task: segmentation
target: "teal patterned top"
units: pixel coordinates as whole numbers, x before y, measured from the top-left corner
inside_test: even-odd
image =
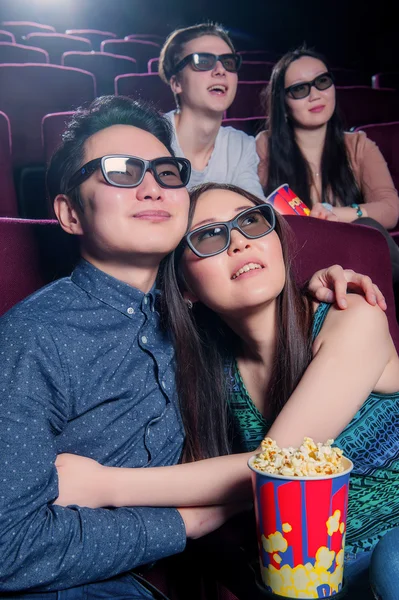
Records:
[[[335,444],[343,449],[345,455],[353,461],[354,465],[350,481],[349,505],[346,541],[346,550],[355,554],[373,549],[380,538],[389,530],[399,525],[399,392],[392,394],[379,394],[372,392],[348,425],[335,441]],[[234,451],[248,451],[255,450],[271,426],[271,422],[267,422],[252,402],[238,369],[235,360],[229,369],[230,387],[230,396],[229,400],[234,426]],[[314,314],[313,339],[319,334],[327,313],[331,305],[322,303]]]

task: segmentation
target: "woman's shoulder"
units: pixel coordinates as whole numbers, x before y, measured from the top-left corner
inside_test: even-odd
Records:
[[[349,294],[347,297],[348,307],[344,310],[340,309],[334,305],[322,311],[323,315],[322,323],[320,323],[315,341],[314,351],[318,350],[323,342],[331,338],[340,337],[343,339],[354,340],[353,345],[365,343],[372,343],[372,341],[384,343],[385,340],[392,345],[390,336],[387,318],[384,312],[377,306],[370,305],[362,296],[355,294]],[[320,309],[315,312],[315,318],[320,310]]]
[[[362,131],[358,131],[354,132],[344,132],[344,139],[346,147],[352,157],[361,158],[368,149],[376,146],[374,142],[368,138],[366,132]]]

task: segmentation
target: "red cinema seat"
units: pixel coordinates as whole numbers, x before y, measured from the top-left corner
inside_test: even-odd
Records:
[[[14,217],[18,216],[18,209],[15,189],[14,185],[12,164],[11,155],[11,132],[9,120],[6,114],[0,111],[0,216]]]
[[[238,81],[236,96],[232,104],[226,111],[226,118],[236,118],[257,117],[264,112],[262,107],[260,98],[262,90],[267,86],[268,81]]]
[[[15,304],[44,285],[59,277],[69,274],[78,259],[78,248],[76,239],[63,231],[56,221],[0,218],[0,286],[2,291],[0,295],[0,315],[3,314]]]
[[[276,62],[276,55],[274,52],[265,50],[239,50],[238,54],[242,55],[243,61],[257,61]]]
[[[82,69],[90,72],[96,77],[97,91],[98,96],[110,94],[114,94],[114,80],[118,75],[137,72],[137,67],[135,59],[118,55],[102,52],[65,52],[62,58],[62,65]]]
[[[8,43],[0,41],[0,63],[37,63],[46,64],[50,62],[48,53],[41,49],[20,44],[12,43]]]
[[[153,58],[148,61],[148,73],[158,73],[159,65],[159,59],[157,58]]]
[[[131,34],[124,37],[125,40],[139,40],[150,41],[162,46],[165,40],[165,36],[158,35],[156,34],[152,34],[148,33],[150,34]]]
[[[240,80],[245,81],[260,81],[269,80],[270,78],[274,63],[270,62],[262,61],[252,61],[244,59],[242,63],[238,74]]]
[[[330,71],[333,75],[335,84],[337,86],[370,86],[371,82],[371,74],[364,71],[359,71],[354,69],[338,68],[331,68]]]
[[[52,32],[55,33],[55,28],[51,26],[30,21],[3,21],[0,25],[1,29],[5,30],[13,34],[15,38],[15,40],[19,42],[22,41],[23,37],[33,32],[50,33]]]
[[[391,266],[387,244],[382,234],[378,231],[369,227],[344,223],[323,221],[311,217],[291,216],[285,216],[286,220],[292,228],[295,235],[293,265],[295,274],[299,283],[303,284],[318,270],[327,266],[338,264],[345,268],[352,269],[362,274],[369,275],[385,296],[388,307],[387,314],[391,335],[397,350],[399,350],[399,328],[395,312],[395,300],[393,291]]]
[[[16,41],[14,35],[10,32],[2,30],[0,30],[0,42],[15,43]]]
[[[162,112],[167,112],[175,108],[175,101],[172,93],[170,89],[160,78],[157,74],[147,74],[125,75],[121,75],[115,78],[115,94],[129,96],[135,98],[140,98],[152,102]]]
[[[10,121],[12,134],[12,155],[14,167],[22,167],[28,164],[42,163],[44,159],[41,138],[41,121],[46,114],[75,109],[82,104],[93,100],[96,95],[95,79],[92,74],[81,70],[53,65],[23,64],[13,64],[9,65],[0,65],[0,109],[8,115]]]
[[[46,164],[48,164],[52,155],[62,141],[62,135],[66,129],[68,123],[71,119],[74,113],[73,111],[66,111],[64,112],[48,114],[43,117],[41,124],[41,131],[42,143],[44,151],[44,157]]]
[[[379,123],[395,121],[399,120],[399,93],[393,90],[381,89],[374,89],[370,87],[362,86],[350,86],[346,87],[337,87],[336,90],[337,103],[344,118],[345,128],[349,128],[361,126],[373,123]]]
[[[76,36],[87,39],[91,44],[94,51],[100,51],[101,42],[113,38],[117,38],[117,35],[115,33],[104,31],[92,29],[70,29],[65,31],[65,34],[69,35]]]
[[[63,53],[69,51],[79,51],[86,52],[92,49],[90,41],[82,37],[72,36],[64,34],[54,33],[32,33],[26,36],[26,40],[29,45],[41,48],[47,51],[49,55],[51,64],[60,64]]]
[[[151,41],[136,39],[129,40],[108,40],[101,43],[101,51],[130,57],[136,60],[138,67],[138,72],[143,73],[147,72],[148,65],[148,61],[152,58],[158,57],[160,52],[160,45]]]
[[[372,76],[372,87],[376,89],[385,88],[390,88],[399,91],[399,72],[382,72],[376,74]]]

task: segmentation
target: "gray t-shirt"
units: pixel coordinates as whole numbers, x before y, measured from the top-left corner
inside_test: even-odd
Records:
[[[208,163],[203,171],[192,170],[188,188],[208,182],[235,184],[261,198],[265,197],[259,179],[257,171],[259,160],[256,150],[255,138],[241,131],[229,126],[220,128],[215,141],[215,146]],[[174,115],[174,110],[163,115],[172,123],[173,133],[172,147],[177,156],[185,157],[177,139]]]

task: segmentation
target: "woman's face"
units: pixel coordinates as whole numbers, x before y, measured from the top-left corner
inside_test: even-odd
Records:
[[[324,90],[319,90],[314,86],[311,87],[309,95],[301,99],[293,99],[287,93],[286,98],[287,112],[294,122],[296,126],[307,129],[314,129],[326,124],[330,119],[333,114],[335,107],[335,86],[334,85]],[[304,56],[290,64],[285,75],[285,88],[300,83],[313,81],[318,76],[326,72],[327,68],[323,62],[313,57]]]
[[[179,95],[181,107],[186,106],[195,109],[207,110],[211,112],[222,113],[231,105],[235,97],[238,78],[237,73],[228,72],[219,61],[211,71],[195,71],[189,63],[177,75],[172,77],[171,82],[172,91]],[[229,54],[233,52],[225,41],[215,35],[207,35],[192,40],[185,45],[182,59],[190,54],[204,52],[216,55]]]
[[[248,239],[234,228],[231,232],[231,242],[227,250],[217,255],[205,258],[199,258],[187,247],[184,252],[181,264],[189,289],[185,296],[194,302],[198,300],[222,316],[243,315],[271,302],[281,293],[285,283],[285,268],[280,240],[275,231],[256,239]],[[197,203],[190,231],[208,223],[229,221],[246,209],[254,206],[252,202],[237,193],[226,190],[210,190],[201,195]]]

